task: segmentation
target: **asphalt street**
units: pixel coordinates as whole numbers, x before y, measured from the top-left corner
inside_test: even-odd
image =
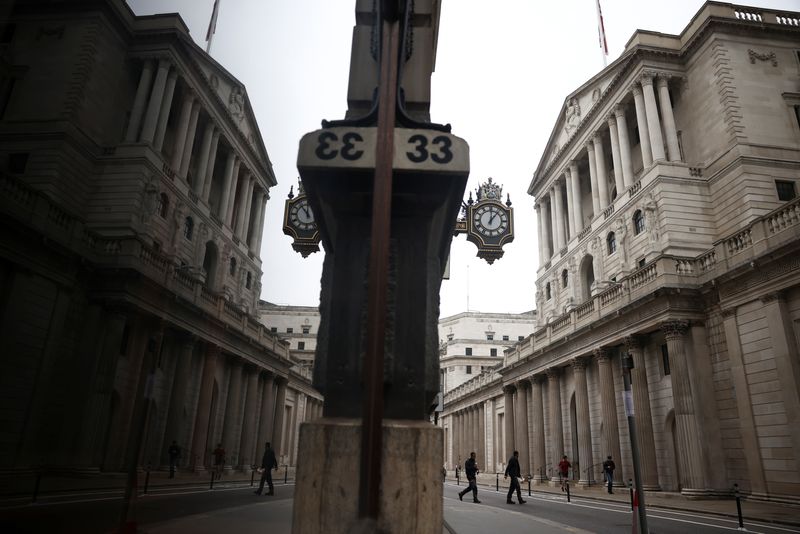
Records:
[[[222,483],[210,491],[203,485],[154,489],[149,494],[138,499],[137,516],[141,532],[157,534],[210,534],[234,531],[238,534],[263,533],[290,534],[294,486],[278,484],[275,497],[256,496],[248,484]],[[505,493],[481,488],[479,492],[480,504],[473,503],[469,494],[460,502],[458,492],[465,487],[447,483],[444,490],[444,517],[452,532],[459,534],[480,534],[500,532],[504,534],[555,533],[631,533],[632,515],[628,505],[575,497],[568,504],[564,495],[533,492],[530,497],[523,491],[524,504],[507,505]],[[121,493],[117,491],[74,493],[48,497],[36,504],[8,501],[0,503],[0,530],[3,534],[40,533],[112,533],[118,523],[121,507]],[[717,533],[737,530],[738,525],[735,519],[692,512],[650,508],[648,512],[650,532],[656,534],[685,533]],[[746,531],[768,534],[800,533],[800,528],[746,521]]]

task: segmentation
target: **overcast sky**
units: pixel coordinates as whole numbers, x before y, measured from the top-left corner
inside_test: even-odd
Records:
[[[452,124],[454,133],[470,144],[471,164],[468,191],[490,176],[510,193],[514,208],[516,240],[505,248],[505,256],[491,266],[475,257],[476,248],[462,236],[454,239],[451,251],[451,278],[442,282],[441,317],[469,310],[516,313],[534,309],[535,275],[538,264],[534,201],[526,192],[565,97],[604,67],[598,43],[595,0],[563,0],[555,3],[532,0],[443,0],[431,109],[432,121]],[[297,178],[296,161],[298,142],[303,133],[320,128],[320,120],[344,117],[355,0],[222,0],[211,55],[245,85],[278,181],[267,207],[261,255],[263,262],[262,298],[275,303],[318,306],[322,251],[304,259],[291,249],[291,239],[281,232],[284,199]],[[601,0],[609,51],[608,64],[617,58],[636,29],[679,34],[704,3],[700,0]],[[128,0],[136,15],[179,11],[196,42],[203,47],[214,0]],[[758,6],[792,10],[800,9],[799,0],[762,0]]]

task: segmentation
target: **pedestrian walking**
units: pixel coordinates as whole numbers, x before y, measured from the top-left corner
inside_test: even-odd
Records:
[[[266,442],[264,454],[262,458],[261,469],[261,477],[259,487],[254,493],[258,495],[262,494],[265,483],[266,482],[268,486],[268,491],[266,495],[270,496],[274,494],[274,489],[271,472],[273,469],[277,471],[278,465],[275,453],[271,446],[270,442]]]
[[[226,452],[222,445],[222,443],[218,443],[217,448],[213,451],[214,459],[214,464],[215,476],[217,480],[221,479],[222,474],[224,469],[225,459]]]
[[[514,504],[512,498],[514,491],[516,491],[519,504],[525,503],[526,501],[522,499],[521,490],[519,479],[521,476],[521,471],[518,459],[519,453],[518,451],[514,451],[512,456],[509,460],[505,471],[504,478],[511,477],[508,494],[507,495],[507,504]]]
[[[181,450],[176,441],[174,439],[171,445],[168,449],[169,463],[169,469],[170,471],[169,478],[174,478],[179,458],[180,458]]]
[[[562,492],[564,491],[568,480],[568,474],[571,464],[568,460],[566,455],[563,455],[561,460],[558,465],[558,469],[560,474],[561,482],[561,488]]]
[[[603,462],[603,471],[605,478],[607,482],[608,493],[613,495],[612,485],[613,487],[613,475],[615,468],[615,464],[611,456],[609,455],[606,461]]]
[[[468,486],[463,491],[459,492],[459,499],[463,501],[463,496],[471,490],[473,494],[473,502],[478,503],[482,502],[477,498],[478,492],[476,478],[476,476],[479,472],[476,460],[476,453],[471,451],[470,457],[465,463],[464,468],[468,482]]]

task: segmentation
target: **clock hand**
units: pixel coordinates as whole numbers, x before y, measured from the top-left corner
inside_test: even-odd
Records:
[[[310,216],[309,210],[307,206],[303,206],[302,208],[305,213],[307,217],[311,217]]]
[[[491,214],[491,216],[489,220],[489,225],[491,225],[496,215],[496,212],[492,211]]]

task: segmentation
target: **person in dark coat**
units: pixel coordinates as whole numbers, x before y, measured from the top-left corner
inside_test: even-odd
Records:
[[[272,468],[277,471],[278,465],[275,453],[269,442],[267,442],[261,465],[262,471],[259,488],[254,493],[261,496],[266,481],[269,489],[267,495],[274,495],[274,489],[271,472]]]
[[[168,450],[169,462],[169,478],[174,478],[177,465],[181,454],[181,450],[176,441],[174,439],[171,445]]]
[[[612,487],[613,485],[613,476],[615,468],[615,464],[612,458],[612,456],[608,456],[606,461],[602,464],[604,475],[606,479],[608,489],[608,493],[613,493]]]
[[[521,476],[520,464],[518,459],[519,453],[518,451],[514,451],[512,456],[509,460],[505,471],[504,478],[512,477],[511,479],[507,496],[507,504],[514,504],[512,497],[515,490],[516,490],[518,502],[521,504],[525,503],[526,501],[522,499],[521,490],[519,479]]]
[[[463,491],[459,492],[459,499],[463,501],[463,496],[471,490],[473,494],[473,503],[480,503],[477,496],[478,492],[476,480],[476,476],[478,472],[478,466],[476,460],[476,453],[471,451],[470,458],[465,463],[464,467],[468,482],[468,486]]]

